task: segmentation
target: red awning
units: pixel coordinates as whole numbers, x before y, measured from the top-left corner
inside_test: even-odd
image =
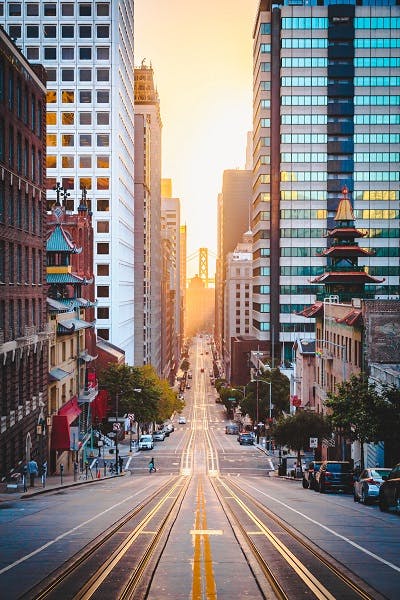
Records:
[[[62,406],[58,412],[58,415],[62,416],[66,416],[68,420],[68,425],[72,425],[71,424],[81,412],[81,410],[78,405],[78,400],[77,396],[72,397],[66,404]]]
[[[68,417],[65,415],[53,415],[52,419],[51,442],[51,449],[60,451],[69,450],[70,448],[70,435]]]

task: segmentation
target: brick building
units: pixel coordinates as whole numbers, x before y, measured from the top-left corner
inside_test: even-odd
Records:
[[[0,475],[6,478],[32,457],[40,462],[46,458],[47,431],[44,410],[47,400],[48,335],[46,331],[45,240],[45,134],[46,94],[44,69],[40,66],[32,67],[4,31],[0,27],[0,288]]]

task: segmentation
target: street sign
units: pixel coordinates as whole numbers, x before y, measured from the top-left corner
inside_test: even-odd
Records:
[[[133,414],[128,414],[127,417],[129,419],[132,421],[136,420],[135,419],[135,415]]]
[[[121,424],[117,422],[118,423],[114,423],[113,426],[113,430],[115,431],[119,431],[121,428]]]
[[[309,443],[309,447],[312,448],[317,448],[318,446],[318,438],[316,438],[310,437]]]

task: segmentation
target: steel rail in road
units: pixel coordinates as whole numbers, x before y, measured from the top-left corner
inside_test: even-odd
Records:
[[[31,598],[38,600],[62,597],[61,586],[68,586],[72,580],[75,588],[79,586],[79,592],[73,595],[74,600],[89,600],[114,569],[123,571],[122,562],[128,551],[134,547],[135,564],[127,569],[130,574],[118,593],[118,599],[133,598],[134,591],[139,585],[156,550],[160,555],[163,549],[161,542],[163,535],[168,530],[176,517],[190,482],[190,477],[173,477],[110,528],[101,534],[55,572],[25,594],[22,598]],[[127,528],[143,511],[147,511],[139,523],[135,523],[131,532],[126,532]],[[159,518],[152,530],[145,530],[156,517]],[[134,546],[140,536],[140,542]],[[143,539],[149,540],[144,545]],[[124,539],[121,543],[121,533]]]
[[[265,540],[269,542],[270,546],[278,553],[293,572],[314,595],[319,600],[334,600],[338,597],[352,598],[366,600],[376,600],[376,594],[368,592],[348,576],[327,557],[298,534],[280,518],[240,487],[236,482],[218,477],[211,482],[229,520],[234,522],[257,561],[261,569],[279,599],[289,598],[276,573],[276,564],[274,560],[274,569],[270,568],[266,559]],[[328,571],[342,587],[339,596],[326,588],[321,582],[330,579],[325,576],[317,577],[304,565],[313,563],[317,565],[312,567],[314,574],[322,568]],[[245,522],[255,524],[256,531],[251,532],[244,526]],[[273,532],[270,524],[266,526],[265,519],[271,520],[274,527]],[[285,536],[285,544],[279,537],[281,531]],[[264,541],[259,543],[260,537]],[[290,550],[289,545],[294,546]]]

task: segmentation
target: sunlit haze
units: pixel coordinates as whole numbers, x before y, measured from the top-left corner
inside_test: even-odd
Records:
[[[145,58],[145,64],[152,65],[159,94],[163,126],[162,161],[162,176],[172,179],[173,196],[181,199],[181,224],[187,223],[188,235],[187,251],[188,257],[201,247],[208,247],[210,252],[209,262],[211,276],[216,252],[216,213],[217,197],[222,185],[222,174],[225,169],[245,168],[246,133],[251,129],[252,113],[252,31],[259,0],[142,0],[135,0],[135,63],[137,67]],[[188,261],[188,276],[194,275],[198,270],[196,261]]]

